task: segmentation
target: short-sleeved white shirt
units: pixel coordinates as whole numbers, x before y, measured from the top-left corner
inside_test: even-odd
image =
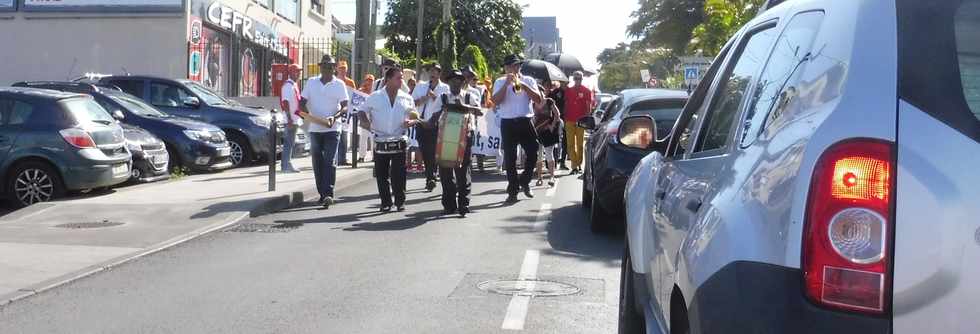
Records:
[[[440,82],[436,87],[434,92],[437,98],[429,100],[423,105],[418,107],[419,113],[420,111],[421,120],[426,121],[430,120],[434,113],[441,111],[442,107],[442,102],[439,96],[450,93],[450,87],[445,82]],[[426,95],[430,88],[431,82],[424,82],[417,85],[414,91],[413,99],[417,100]]]
[[[399,89],[393,105],[389,96],[387,90],[380,90],[371,94],[361,106],[360,111],[368,115],[371,120],[371,131],[374,135],[375,140],[381,142],[386,142],[403,139],[407,139],[407,129],[403,127],[403,123],[409,118],[409,113],[416,109],[414,101],[411,96]]]
[[[288,110],[284,110],[284,113],[288,114],[288,119],[293,125],[300,126],[303,124],[302,118],[298,116],[297,112],[299,109],[299,96],[295,96],[297,91],[295,82],[291,80],[286,80],[281,89],[281,101],[285,101],[289,106]]]
[[[532,117],[533,113],[530,96],[523,90],[519,93],[515,93],[511,87],[507,83],[507,77],[501,77],[495,81],[494,88],[494,94],[499,93],[501,89],[507,89],[506,93],[507,95],[503,103],[498,106],[498,112],[501,119],[510,119]],[[537,90],[537,84],[534,78],[527,76],[522,76],[521,81],[525,84],[523,88]]]
[[[332,81],[324,84],[320,81],[321,76],[315,76],[308,80],[302,92],[302,97],[307,100],[307,107],[312,115],[324,118],[332,117],[340,108],[342,102],[349,101],[349,97],[346,84],[335,76]],[[338,119],[331,128],[310,121],[309,132],[335,132],[340,130],[344,123]]]

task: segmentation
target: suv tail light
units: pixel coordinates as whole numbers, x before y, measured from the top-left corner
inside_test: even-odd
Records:
[[[877,314],[884,314],[890,293],[890,247],[892,243],[892,210],[894,182],[893,144],[868,138],[835,144],[822,155],[816,166],[809,194],[803,240],[802,264],[804,269],[805,293],[809,299],[820,305],[839,309]]]
[[[85,131],[81,129],[75,128],[68,128],[60,131],[61,136],[63,137],[66,142],[75,147],[83,149],[86,148],[96,148],[96,144],[89,134]]]

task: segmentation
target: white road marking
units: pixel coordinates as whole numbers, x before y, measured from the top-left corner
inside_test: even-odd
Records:
[[[543,231],[548,223],[550,218],[552,204],[548,203],[541,204],[541,206],[537,214],[534,225],[532,227],[532,231]]]
[[[559,183],[559,179],[556,178],[555,181],[555,185],[551,187],[547,190],[546,195],[548,197],[553,197],[557,191]]]
[[[523,330],[524,328],[531,296],[514,294],[508,306],[506,314],[502,325],[502,329],[509,330]],[[540,251],[536,250],[527,250],[524,259],[519,276],[521,280],[534,280],[537,276],[537,269],[540,257]],[[533,289],[535,283],[532,281],[527,284],[527,290]]]

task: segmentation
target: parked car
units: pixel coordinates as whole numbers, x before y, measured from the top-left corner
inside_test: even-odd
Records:
[[[149,132],[141,128],[124,123],[120,123],[123,129],[127,147],[132,155],[131,182],[153,182],[168,179],[170,175],[168,167],[169,161],[169,155],[164,142]]]
[[[14,205],[20,207],[59,198],[69,191],[87,190],[112,186],[129,180],[132,154],[126,149],[123,128],[90,96],[38,89],[5,87],[0,89],[0,169],[2,189]]]
[[[596,94],[595,98],[597,102],[595,110],[593,112],[600,110],[605,110],[608,106],[611,101],[617,96],[617,95],[600,93],[601,94]]]
[[[583,117],[576,124],[590,132],[586,142],[584,164],[582,202],[584,207],[591,210],[590,223],[593,232],[602,232],[614,227],[622,226],[623,192],[628,177],[637,163],[646,155],[664,145],[657,142],[668,135],[687,99],[687,92],[661,89],[633,89],[623,91],[610,105],[611,109],[597,115]]]
[[[13,85],[74,92],[92,95],[105,109],[113,112],[117,110],[123,114],[122,122],[145,129],[161,139],[165,143],[169,156],[168,160],[171,168],[182,167],[195,172],[209,172],[232,168],[231,149],[224,132],[219,128],[210,124],[183,117],[173,116],[162,112],[137,97],[113,88],[78,82],[21,82]]]
[[[891,0],[789,1],[763,12],[738,31],[716,59],[682,113],[664,154],[652,153],[634,171],[626,193],[627,249],[623,258],[620,317],[620,332],[675,333],[975,333],[980,321],[973,310],[980,295],[980,267],[975,264],[980,255],[980,174],[974,169],[980,165],[980,43],[980,0],[945,1]]]
[[[267,157],[270,151],[281,152],[281,144],[274,146],[269,141],[269,130],[273,115],[267,111],[246,107],[228,100],[200,84],[190,80],[143,76],[114,75],[101,78],[99,82],[102,84],[115,86],[130,94],[137,96],[164,112],[176,116],[189,118],[217,126],[225,132],[230,146],[232,165],[237,167]]]

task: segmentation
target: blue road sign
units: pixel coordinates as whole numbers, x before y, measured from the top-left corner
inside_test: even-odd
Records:
[[[697,67],[688,67],[690,68],[685,68],[685,79],[689,80],[693,80],[698,79],[699,75],[699,72]]]

